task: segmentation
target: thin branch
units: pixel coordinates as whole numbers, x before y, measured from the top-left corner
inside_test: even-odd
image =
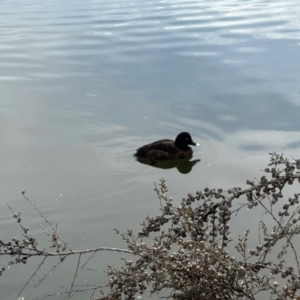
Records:
[[[46,257],[48,256],[44,257],[42,261],[39,263],[37,268],[30,277],[20,291],[17,297],[20,297],[21,294],[29,283],[41,268],[44,263],[48,257]]]
[[[68,295],[68,298],[66,299],[70,299],[71,293],[73,290],[74,285],[78,272],[78,270],[80,265],[81,255],[83,254],[80,254],[77,260],[77,264],[73,279],[70,289],[70,291]]]

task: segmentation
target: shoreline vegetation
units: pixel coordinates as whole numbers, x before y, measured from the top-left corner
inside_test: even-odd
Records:
[[[81,293],[81,299],[108,300],[135,299],[146,292],[156,296],[168,294],[166,298],[180,300],[251,299],[272,299],[276,300],[293,299],[300,300],[300,282],[299,241],[295,241],[300,232],[300,216],[299,193],[291,193],[288,185],[295,185],[300,182],[300,159],[289,159],[277,153],[270,153],[270,160],[260,179],[254,180],[246,180],[246,188],[234,187],[226,190],[205,187],[194,194],[189,193],[178,206],[174,204],[173,198],[169,197],[166,183],[163,178],[153,187],[160,203],[160,213],[153,217],[147,216],[141,224],[141,229],[138,233],[128,230],[123,233],[115,228],[115,232],[126,242],[126,249],[103,247],[78,251],[71,249],[66,241],[59,234],[57,228],[22,191],[23,196],[39,214],[44,224],[42,228],[49,241],[49,245],[41,245],[28,228],[24,225],[21,213],[16,213],[12,207],[7,204],[20,229],[19,238],[15,237],[8,241],[0,240],[0,256],[8,261],[4,267],[0,269],[0,275],[4,276],[10,267],[27,268],[22,264],[30,264],[34,257],[38,257],[39,262],[35,271],[26,278],[23,287],[19,292],[18,299],[69,299]],[[107,266],[107,285],[78,285],[76,281],[87,265],[100,251],[112,251],[119,252],[123,265],[119,267]],[[71,285],[47,295],[41,293],[42,287],[50,274],[70,256],[76,257],[77,261],[76,269],[72,276]],[[249,215],[260,213],[263,217],[251,228],[258,228],[255,233],[249,230],[241,232],[235,237],[230,229],[236,226],[236,218],[242,210],[249,210]],[[44,263],[51,260],[52,267],[44,274],[38,273]],[[257,241],[253,248],[249,240],[250,234]],[[132,256],[132,259],[122,258],[122,253]]]

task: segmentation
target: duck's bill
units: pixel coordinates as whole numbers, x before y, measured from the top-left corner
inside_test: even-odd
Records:
[[[198,147],[202,146],[198,143],[194,143],[193,145]]]

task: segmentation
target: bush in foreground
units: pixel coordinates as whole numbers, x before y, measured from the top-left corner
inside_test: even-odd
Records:
[[[90,299],[114,300],[119,299],[134,299],[147,290],[152,294],[167,293],[169,298],[195,300],[232,299],[300,299],[300,266],[298,256],[299,244],[294,241],[300,230],[300,219],[299,192],[289,197],[287,186],[300,182],[300,160],[292,160],[271,152],[269,165],[264,170],[265,175],[254,181],[247,180],[248,187],[244,189],[236,187],[227,190],[206,188],[184,198],[179,206],[175,205],[172,198],[167,196],[167,187],[163,179],[154,187],[161,204],[161,213],[154,217],[148,217],[143,221],[141,230],[135,236],[130,229],[125,234],[115,230],[127,244],[127,249],[120,249],[104,247],[81,251],[73,251],[59,235],[56,229],[28,198],[24,197],[36,208],[52,231],[44,230],[51,240],[50,248],[39,247],[37,242],[28,229],[22,225],[21,214],[15,214],[9,206],[23,233],[21,239],[14,238],[8,242],[0,241],[0,255],[7,255],[11,257],[9,265],[13,265],[28,262],[32,257],[39,256],[42,264],[49,259],[57,259],[56,263],[46,276],[40,279],[35,289],[40,286],[50,273],[69,256],[78,256],[77,266],[71,286],[60,293],[67,299],[81,292],[91,292]],[[107,266],[108,284],[105,288],[100,286],[75,288],[77,274],[98,251],[116,251],[132,254],[132,260],[124,260],[123,266],[118,268]],[[231,227],[236,226],[235,217],[244,209],[251,210],[248,215],[262,213],[268,222],[259,221],[259,231],[256,245],[252,249],[248,247],[250,233],[249,229],[237,237],[232,236]],[[20,295],[34,277],[32,275],[21,290]],[[50,298],[57,294],[44,295],[43,299]],[[86,261],[82,262],[84,255],[90,255]],[[243,203],[236,203],[242,199]],[[293,260],[291,265],[291,255]]]

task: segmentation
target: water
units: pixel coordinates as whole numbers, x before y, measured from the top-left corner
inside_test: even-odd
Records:
[[[283,152],[290,157],[298,157],[300,142],[299,38],[299,3],[295,1],[169,1],[81,1],[44,3],[36,1],[5,1],[0,4],[0,107],[1,169],[0,174],[2,239],[17,236],[20,232],[5,203],[22,212],[24,225],[30,226],[32,232],[42,239],[41,218],[22,197],[21,190],[58,226],[58,230],[73,249],[84,249],[100,246],[125,247],[124,243],[113,232],[113,228],[132,228],[137,231],[144,216],[158,213],[159,204],[153,192],[153,183],[165,177],[170,193],[177,202],[188,193],[207,187],[245,186],[245,180],[261,176],[260,170],[267,164],[269,151]],[[132,156],[135,149],[144,144],[162,138],[174,138],[181,131],[189,131],[196,142],[200,142],[203,147],[195,149],[193,160],[202,159],[185,175],[176,168],[162,169],[138,163]],[[13,267],[1,276],[1,291],[6,299],[15,299],[36,265]],[[30,297],[52,292],[57,285],[69,286],[76,262],[70,260]],[[109,262],[119,264],[118,255],[100,253],[94,261],[94,268],[103,270]],[[106,284],[105,275],[91,272],[79,279],[80,283]],[[243,226],[250,227],[253,222],[245,217]]]

